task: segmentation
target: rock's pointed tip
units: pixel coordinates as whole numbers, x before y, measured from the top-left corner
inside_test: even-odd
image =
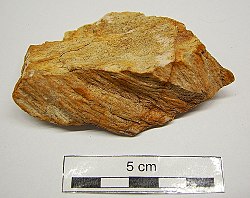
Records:
[[[221,71],[221,75],[223,86],[225,86],[230,84],[235,81],[235,77],[233,73],[229,70],[225,68],[224,67]]]

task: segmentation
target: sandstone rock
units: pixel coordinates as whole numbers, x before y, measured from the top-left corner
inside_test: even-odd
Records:
[[[40,45],[31,45],[26,54],[21,76],[15,87],[13,94],[14,101],[27,113],[42,120],[61,125],[76,125],[93,124],[119,134],[133,136],[151,127],[163,125],[174,119],[176,115],[186,112],[202,102],[214,96],[218,90],[234,81],[234,76],[230,71],[224,68],[212,57],[198,38],[181,23],[166,17],[145,16],[141,13],[124,12],[122,13],[109,13],[97,22],[92,24],[86,25],[74,31],[66,32],[63,41],[47,42]]]

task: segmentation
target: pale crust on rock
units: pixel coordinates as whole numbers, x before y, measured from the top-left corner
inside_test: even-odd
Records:
[[[234,76],[230,71],[224,68],[207,52],[205,47],[193,33],[185,28],[183,24],[172,19],[164,17],[146,16],[142,13],[125,12],[121,13],[109,13],[97,22],[92,24],[86,25],[74,31],[66,32],[63,41],[47,42],[40,45],[31,45],[26,54],[21,77],[15,87],[13,94],[13,99],[24,111],[37,118],[61,125],[76,125],[93,124],[119,134],[133,136],[149,128],[162,125],[174,119],[176,115],[187,111],[204,101],[214,96],[218,90],[234,81]]]

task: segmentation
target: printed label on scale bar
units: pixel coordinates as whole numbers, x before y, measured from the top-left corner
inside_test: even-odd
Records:
[[[121,156],[64,156],[63,169],[62,192],[69,192],[104,193],[203,193],[224,192],[224,182],[223,175],[222,160],[220,157],[206,156],[160,156],[125,155]]]

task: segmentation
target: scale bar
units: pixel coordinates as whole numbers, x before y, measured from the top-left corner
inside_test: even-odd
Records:
[[[222,161],[221,157],[203,156],[186,156],[188,157],[180,156],[125,156],[65,156],[63,164],[62,192],[105,193],[181,193],[215,193],[224,192],[224,183]]]
[[[213,187],[214,185],[214,178],[187,178],[157,177],[103,177],[105,178],[99,177],[72,177],[71,186],[71,188],[174,188],[197,187]]]

